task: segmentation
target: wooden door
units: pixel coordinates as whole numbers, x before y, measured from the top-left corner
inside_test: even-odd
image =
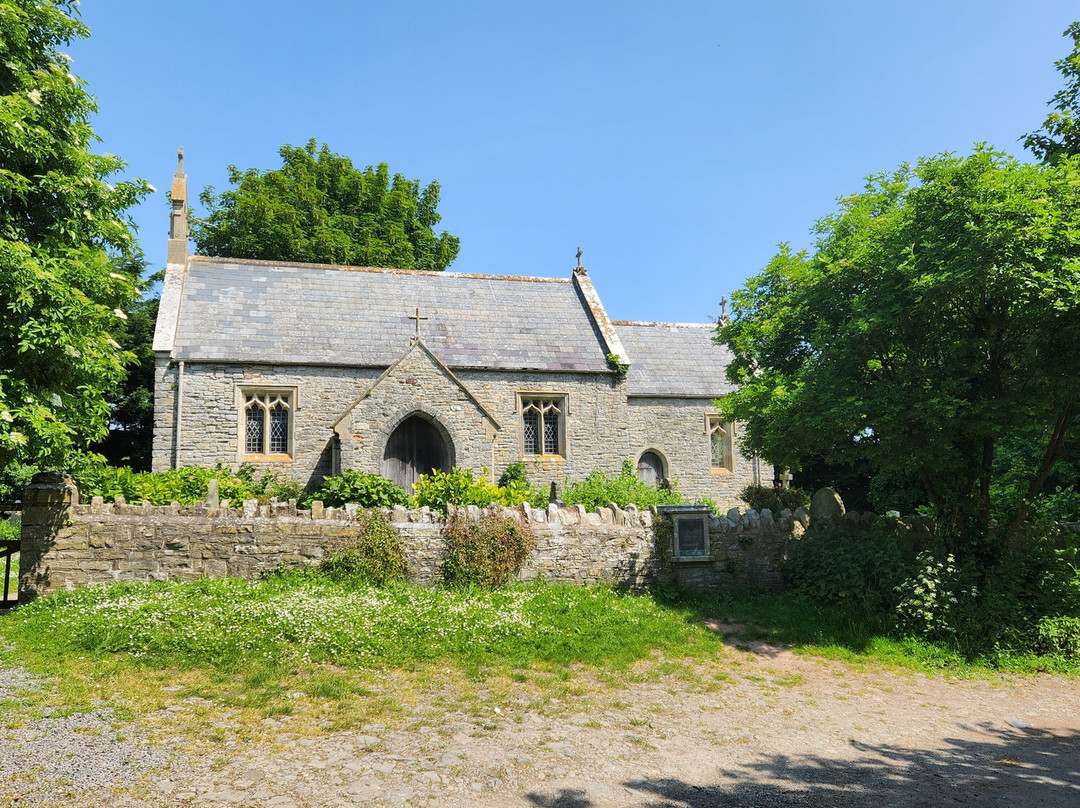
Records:
[[[382,466],[382,474],[400,486],[409,494],[413,493],[414,484],[421,474],[427,474],[433,470],[450,471],[450,452],[439,430],[430,422],[419,416],[411,416],[400,424],[390,437],[385,448]]]
[[[656,485],[663,480],[664,476],[663,465],[662,461],[658,455],[653,452],[645,452],[638,461],[637,468],[637,473],[640,480],[651,485]]]

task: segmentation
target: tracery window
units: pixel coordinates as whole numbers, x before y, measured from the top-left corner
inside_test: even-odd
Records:
[[[523,442],[523,454],[528,455],[564,455],[564,442],[563,438],[565,410],[565,398],[561,396],[555,397],[526,397],[522,396],[520,400]]]
[[[286,456],[291,455],[293,397],[291,393],[286,391],[244,390],[242,394],[243,406],[243,429],[242,438],[244,455]]]
[[[732,445],[732,434],[731,425],[722,421],[719,415],[711,414],[707,416],[707,432],[709,440],[710,456],[710,468],[715,471],[733,471]]]

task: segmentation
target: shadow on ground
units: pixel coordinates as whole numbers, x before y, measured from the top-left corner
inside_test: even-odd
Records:
[[[979,726],[988,740],[945,739],[941,748],[930,750],[872,747],[851,740],[852,755],[842,760],[812,755],[767,757],[716,774],[716,783],[696,786],[677,779],[628,780],[617,797],[595,798],[585,789],[564,788],[554,793],[530,792],[525,797],[540,808],[586,808],[603,805],[630,805],[642,808],[713,808],[805,806],[932,806],[962,804],[985,806],[1035,805],[1062,808],[1080,805],[1080,732]]]

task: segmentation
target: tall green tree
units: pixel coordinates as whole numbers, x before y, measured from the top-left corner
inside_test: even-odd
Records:
[[[121,379],[129,356],[112,336],[125,307],[138,295],[139,277],[130,268],[137,249],[126,213],[150,188],[143,180],[110,183],[108,179],[125,166],[117,156],[92,154],[90,147],[97,139],[88,121],[97,107],[59,47],[90,32],[77,16],[75,0],[0,0],[0,327],[0,470],[19,463],[66,465],[70,453],[105,435],[110,413],[105,393]]]
[[[442,220],[436,209],[439,201],[440,185],[434,181],[425,186],[398,173],[391,177],[386,163],[357,170],[348,157],[333,153],[324,143],[318,150],[314,138],[302,148],[286,145],[279,149],[282,167],[266,171],[229,166],[229,182],[236,187],[218,194],[209,186],[199,197],[209,213],[193,220],[191,232],[199,254],[226,257],[434,270],[444,270],[457,256],[460,239],[445,232],[436,235],[433,228]]]
[[[1065,86],[1055,94],[1049,103],[1053,110],[1046,118],[1041,129],[1024,136],[1023,144],[1042,161],[1052,163],[1067,156],[1080,154],[1080,21],[1071,23],[1062,35],[1073,40],[1073,49],[1070,54],[1055,63],[1055,67],[1065,80]]]
[[[127,318],[119,322],[113,336],[123,349],[131,353],[134,358],[116,389],[108,394],[110,410],[109,433],[103,440],[91,446],[93,452],[101,454],[111,466],[128,466],[137,471],[150,471],[152,456],[155,356],[152,345],[160,299],[154,296],[132,301],[125,309]],[[160,281],[163,273],[159,273],[149,281]]]
[[[981,147],[969,157],[937,156],[871,179],[863,192],[840,200],[840,210],[817,223],[815,250],[796,253],[785,247],[734,296],[733,320],[717,333],[736,356],[727,373],[741,388],[721,402],[727,416],[745,422],[747,446],[777,464],[797,467],[803,457],[815,454],[840,463],[866,461],[877,472],[918,478],[960,547],[971,549],[987,533],[996,456],[1004,438],[1018,436],[1038,447],[1038,455],[1026,470],[1009,531],[1015,531],[1077,428],[1076,407],[1080,386],[1080,298],[1080,158],[1062,158],[1053,165],[1027,165]]]

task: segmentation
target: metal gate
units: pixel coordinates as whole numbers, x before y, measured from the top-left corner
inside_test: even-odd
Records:
[[[19,555],[21,539],[15,538],[7,538],[0,534],[0,572],[3,576],[1,589],[0,609],[10,608],[18,604],[17,560]],[[10,521],[14,515],[21,513],[21,501],[7,502],[0,501],[0,519]]]

